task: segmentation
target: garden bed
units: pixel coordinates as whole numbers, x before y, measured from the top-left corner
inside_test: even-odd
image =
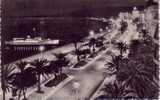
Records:
[[[88,57],[91,58],[95,58],[97,55],[96,51],[95,53],[93,53]]]
[[[51,87],[56,86],[67,78],[69,77],[65,74],[63,73],[61,74],[55,78],[51,80],[44,85],[47,87]]]
[[[75,64],[73,68],[79,68],[87,64],[87,62],[83,60],[84,61],[81,61],[76,64]]]

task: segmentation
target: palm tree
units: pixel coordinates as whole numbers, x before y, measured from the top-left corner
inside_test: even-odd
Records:
[[[83,35],[81,34],[78,35],[74,33],[71,33],[70,37],[72,37],[71,41],[74,45],[75,49],[75,52],[77,56],[77,61],[80,61],[80,55],[76,52],[79,52],[79,48],[78,43],[81,42],[82,42]]]
[[[159,66],[154,62],[154,58],[153,55],[145,55],[147,56],[141,55],[143,57],[140,57],[141,61],[141,63],[143,63],[146,67],[146,71],[148,71],[152,76],[158,80],[159,80],[159,71],[158,73],[159,69]]]
[[[149,6],[158,4],[158,0],[157,2],[154,0],[147,0],[146,6],[149,7]]]
[[[55,67],[54,63],[55,65],[55,61],[49,61],[49,64],[44,67],[44,72],[46,76],[48,76],[54,74],[55,74],[54,65]]]
[[[121,22],[121,26],[120,30],[122,34],[125,32],[128,26],[127,21],[126,23],[123,19]]]
[[[101,47],[102,47],[103,50],[104,46],[104,40],[105,40],[104,36],[100,36],[102,37],[97,38],[97,41],[96,46]]]
[[[135,61],[131,61],[133,60],[129,61],[125,68],[121,69],[117,75],[117,79],[120,83],[121,81],[125,87],[131,87],[131,89],[133,89],[137,94],[139,98],[148,98],[152,99],[157,97],[158,89],[157,91],[158,86],[155,83],[157,82],[154,82],[153,77],[146,69],[146,68],[147,67],[142,64],[140,64]]]
[[[153,56],[154,54],[154,50],[155,44],[154,46],[153,41],[149,41],[137,40],[133,40],[131,43],[130,47],[130,51],[129,58],[139,61],[138,60],[142,61],[140,60],[144,60],[142,59],[141,58],[141,57],[145,59],[145,55],[147,59],[147,55],[149,58],[149,56]]]
[[[117,44],[117,48],[121,51],[120,52],[121,57],[123,57],[123,53],[127,51],[128,47],[127,44],[122,42],[118,42]]]
[[[113,84],[109,83],[110,84],[105,84],[105,87],[100,90],[105,92],[105,99],[110,99],[117,98],[121,99],[119,98],[127,99],[132,98],[136,98],[136,94],[134,90],[127,88],[123,87],[125,86],[119,86],[115,81]]]
[[[61,53],[57,54],[54,55],[57,57],[57,61],[56,59],[54,66],[55,64],[54,68],[55,66],[55,71],[57,69],[60,76],[61,76],[62,72],[62,68],[67,66],[69,64],[69,60],[67,60],[65,56],[68,54],[66,53],[67,54]]]
[[[113,68],[117,70],[115,71],[119,71],[120,67],[120,64],[122,60],[121,56],[112,56],[112,60],[106,64],[111,70]]]
[[[3,91],[3,100],[5,100],[5,96],[6,92],[8,92],[11,88],[12,90],[11,84],[12,80],[13,82],[14,74],[16,67],[11,65],[4,65],[6,66],[1,66],[1,81],[2,79],[1,87]]]
[[[36,73],[34,72],[34,68],[30,67],[26,67],[26,65],[27,63],[23,61],[20,61],[20,62],[16,64],[16,65],[19,70],[20,71],[14,74],[14,78],[12,82],[10,83],[16,88],[18,89],[16,90],[19,90],[18,100],[20,100],[21,94],[22,91],[24,98],[24,100],[27,100],[26,96],[26,92],[29,87],[31,87],[37,83]]]
[[[48,65],[49,69],[48,67],[49,73],[54,73],[56,79],[58,77],[59,73],[59,69],[56,63],[56,61],[51,61],[49,67]]]
[[[43,93],[43,91],[41,89],[41,76],[45,76],[45,67],[46,67],[48,63],[47,59],[36,59],[30,64],[36,67],[35,68],[35,69],[38,81],[37,88],[37,92],[39,93]]]
[[[96,52],[95,51],[96,39],[95,38],[91,38],[88,44],[88,45],[90,49],[90,51]]]
[[[133,57],[134,56],[138,54],[136,54],[138,51],[138,49],[141,42],[140,40],[132,40],[130,45],[129,48],[130,54],[129,52],[129,57]]]

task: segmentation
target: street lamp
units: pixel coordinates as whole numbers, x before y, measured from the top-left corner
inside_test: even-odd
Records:
[[[34,26],[32,30],[35,32],[36,30],[36,28]]]
[[[89,33],[90,37],[93,38],[94,38],[95,34],[96,33],[92,30],[90,30]]]
[[[98,30],[101,32],[103,32],[103,29],[101,28]]]
[[[106,26],[106,30],[108,30],[108,26]]]
[[[39,50],[41,54],[41,59],[43,59],[43,55],[42,54],[45,49],[45,47],[43,46],[39,46]]]

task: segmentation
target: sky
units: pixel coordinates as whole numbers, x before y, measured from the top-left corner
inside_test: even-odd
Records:
[[[143,5],[145,4],[145,0],[4,0],[4,8],[6,15],[11,16],[21,16],[44,15],[54,15],[62,13],[68,13],[73,12],[77,10],[84,9],[92,9],[107,7],[125,7],[137,5]]]

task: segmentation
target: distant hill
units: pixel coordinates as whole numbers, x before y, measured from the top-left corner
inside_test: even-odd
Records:
[[[124,8],[136,6],[142,6],[146,4],[146,1],[144,0],[3,0],[2,6],[3,10],[3,15],[5,15],[7,17],[18,17],[37,16],[76,16],[86,16],[90,15],[101,16],[106,12],[112,14],[112,12],[115,12],[115,8],[117,10],[123,8],[124,6]],[[70,14],[71,13],[73,14]]]
[[[86,9],[82,9],[75,11],[70,14],[70,16],[77,17],[106,17],[107,18],[111,16],[116,16],[120,13],[118,12],[131,12],[132,11],[134,6],[132,7],[109,7],[97,8],[93,8],[89,9],[91,8]],[[143,6],[138,6],[138,9],[141,10],[145,7]]]

